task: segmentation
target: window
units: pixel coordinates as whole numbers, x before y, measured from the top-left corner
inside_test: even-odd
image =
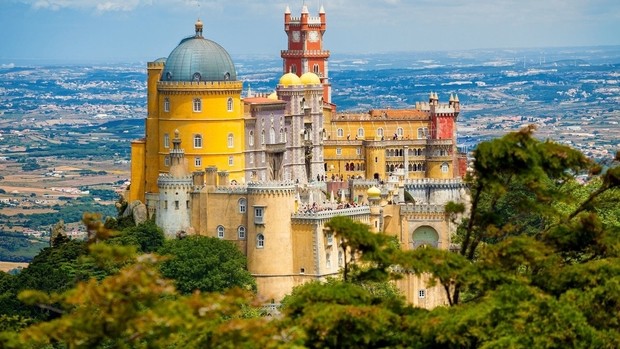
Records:
[[[275,144],[276,142],[276,133],[274,128],[272,127],[269,134],[270,144]]]
[[[332,246],[333,244],[333,233],[329,232],[328,231],[326,238],[327,246]]]
[[[254,164],[254,153],[250,153],[249,156],[249,162],[250,164]]]
[[[364,130],[363,128],[359,128],[357,134],[357,135],[359,138],[363,138],[364,136]]]
[[[247,206],[247,202],[245,198],[240,198],[238,202],[239,208],[239,212],[242,213],[246,213]]]
[[[166,97],[164,98],[164,102],[163,106],[164,112],[169,112],[170,110],[170,101],[168,97]]]
[[[443,173],[447,173],[449,170],[449,165],[447,163],[443,163],[441,166],[441,172]]]
[[[418,139],[423,139],[427,138],[428,132],[428,128],[424,127],[425,128],[418,128]]]
[[[221,225],[220,224],[217,228],[217,237],[221,239],[225,238],[224,237],[225,230],[223,226]]]
[[[164,145],[164,148],[169,148],[170,144],[170,138],[168,133],[166,133],[165,132],[163,141]]]
[[[193,74],[193,81],[200,81],[201,77],[201,74],[197,72]]]
[[[282,127],[280,130],[280,143],[284,143],[285,142],[285,138],[284,134],[285,136],[284,130]]]
[[[193,101],[193,111],[196,112],[201,112],[202,109],[201,104],[201,99],[199,98],[194,98]]]
[[[361,153],[362,149],[358,147],[357,149],[356,147],[356,153],[358,156],[362,154]]]
[[[339,250],[338,253],[338,267],[343,267],[344,263],[344,254],[343,250]]]
[[[229,133],[227,139],[227,144],[228,148],[233,148],[234,146],[234,137],[232,133]]]
[[[264,246],[265,240],[264,235],[259,233],[257,236],[256,241],[256,247],[259,248],[264,248]]]
[[[264,224],[264,207],[255,207],[255,224]]]
[[[233,100],[230,96],[227,100],[227,110],[228,112],[232,112],[233,110]]]
[[[244,226],[239,226],[237,230],[238,234],[238,239],[244,240],[246,237],[246,230]]]
[[[164,206],[163,204],[165,210],[166,209],[168,208],[168,202],[166,201],[164,201]]]
[[[377,135],[378,137],[382,137],[384,136],[384,132],[383,128],[378,128],[377,131]]]
[[[252,147],[254,146],[254,133],[253,131],[249,131],[248,142],[249,146]]]
[[[292,65],[291,66],[291,70],[290,68],[291,73],[295,74],[297,73],[297,69],[295,64],[294,64]]]
[[[340,156],[341,154],[342,156],[342,150],[341,148],[337,148],[336,151],[336,155]]]
[[[179,210],[180,207],[179,202],[180,201],[176,200],[174,202],[175,210]]]
[[[326,267],[327,269],[331,269],[331,255],[330,253],[326,253]]]
[[[261,144],[263,144],[264,146],[265,142],[265,132],[263,129],[261,132]]]
[[[202,148],[202,136],[199,134],[195,135],[194,136],[194,148]]]
[[[344,135],[343,129],[339,128],[338,130],[337,128],[337,137],[343,137]]]
[[[170,158],[169,156],[165,156],[164,159],[164,166],[169,167],[170,165]]]
[[[313,67],[313,72],[318,75],[319,73],[319,66],[318,64],[314,64]]]
[[[233,156],[229,156],[228,159],[228,164],[229,166],[233,166],[234,162],[234,160]]]
[[[195,167],[201,167],[202,165],[201,157],[195,157]]]
[[[397,135],[398,137],[402,137],[404,133],[403,130],[403,128],[402,127],[398,127],[397,130]]]
[[[424,299],[426,296],[426,291],[425,289],[422,289],[418,290],[418,296],[420,299]]]
[[[266,161],[266,154],[263,152],[261,155],[262,164],[263,163],[267,162]]]

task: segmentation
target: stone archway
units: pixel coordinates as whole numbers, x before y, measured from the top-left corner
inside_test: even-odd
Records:
[[[411,241],[411,248],[414,249],[423,246],[431,246],[437,248],[439,247],[439,234],[434,228],[430,226],[425,225],[417,228],[413,231]]]

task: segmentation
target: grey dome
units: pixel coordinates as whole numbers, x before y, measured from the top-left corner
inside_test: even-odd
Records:
[[[215,42],[204,38],[197,32],[196,36],[187,38],[181,41],[179,45],[173,50],[167,59],[161,79],[163,81],[217,81],[236,80],[236,71],[231,58],[227,51],[221,46]]]

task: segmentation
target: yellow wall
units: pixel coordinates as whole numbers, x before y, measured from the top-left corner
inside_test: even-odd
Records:
[[[136,200],[140,200],[141,202],[145,202],[144,192],[145,194],[145,179],[144,175],[145,165],[145,142],[142,140],[131,142],[131,173],[129,197],[125,199],[129,202]]]

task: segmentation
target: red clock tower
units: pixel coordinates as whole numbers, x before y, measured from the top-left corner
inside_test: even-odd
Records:
[[[323,101],[327,103],[331,103],[331,85],[328,78],[328,59],[330,55],[329,51],[323,49],[323,38],[326,28],[326,17],[324,8],[321,5],[318,17],[313,17],[309,15],[307,6],[303,5],[300,17],[292,17],[288,5],[285,11],[284,17],[285,31],[288,37],[288,49],[280,51],[283,59],[283,69],[284,73],[292,72],[299,76],[307,72],[312,72],[318,75],[324,87],[323,97]]]

